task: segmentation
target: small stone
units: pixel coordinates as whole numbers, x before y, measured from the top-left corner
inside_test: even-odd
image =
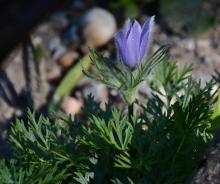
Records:
[[[84,16],[83,21],[83,35],[87,45],[91,47],[98,47],[102,46],[108,42],[113,36],[116,30],[116,22],[114,16],[109,12],[103,9],[99,8],[93,8]]]
[[[105,85],[98,83],[95,82],[91,85],[86,86],[84,90],[83,89],[83,93],[84,97],[86,97],[90,94],[92,94],[94,96],[95,100],[103,102],[103,103],[106,102],[108,97],[108,93]]]
[[[196,46],[195,41],[191,39],[186,39],[188,40],[183,41],[183,44],[185,48],[187,51],[191,51],[195,50]]]
[[[73,115],[75,115],[80,112],[82,106],[82,102],[73,97],[65,97],[62,101],[61,105],[61,109],[67,113]]]
[[[119,95],[119,92],[115,89],[110,89],[110,95],[115,96]]]
[[[64,31],[63,36],[63,40],[66,45],[71,45],[71,44],[79,42],[79,37],[77,27],[75,24],[73,25]]]
[[[41,45],[43,43],[43,39],[39,36],[36,36],[32,38],[33,45]]]
[[[58,47],[60,46],[61,42],[61,41],[59,37],[53,37],[49,39],[48,42],[48,46],[49,50],[53,50]]]
[[[142,124],[142,130],[144,131],[146,131],[150,128],[146,125],[148,124]]]
[[[79,54],[77,52],[71,51],[69,52],[67,52],[61,56],[58,60],[58,64],[59,64],[64,67],[68,67],[72,65],[79,57]]]
[[[198,39],[197,42],[197,46],[200,48],[206,48],[211,46],[211,43],[209,39]]]
[[[151,97],[152,96],[151,91],[149,87],[146,82],[142,82],[139,86],[138,90],[140,94],[141,94],[146,97],[147,95],[147,97]]]
[[[66,52],[67,49],[66,48],[61,42],[60,38],[58,37],[53,37],[49,39],[48,42],[48,47],[50,51],[53,58],[53,59],[57,59]]]
[[[62,73],[61,68],[61,67],[51,61],[51,63],[47,65],[49,66],[47,70],[47,80],[51,81],[56,80],[60,77]]]
[[[83,88],[82,93],[84,97],[86,97],[90,94],[92,94],[93,95],[95,100],[100,102],[101,103],[101,107],[104,107],[106,102],[108,101],[108,91],[106,86],[90,79],[83,79],[85,80],[81,80],[79,84],[80,85],[78,86]]]

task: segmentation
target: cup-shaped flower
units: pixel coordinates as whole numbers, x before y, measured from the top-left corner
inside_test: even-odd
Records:
[[[90,57],[92,64],[96,69],[96,73],[94,74],[86,70],[83,70],[84,74],[91,78],[101,82],[115,89],[119,90],[125,102],[130,105],[135,101],[136,93],[138,89],[138,85],[143,81],[147,79],[147,77],[155,66],[167,58],[166,54],[170,46],[162,46],[153,54],[149,57],[147,57],[147,52],[149,48],[150,43],[153,30],[154,22],[154,16],[152,16],[141,26],[136,20],[132,21],[129,18],[126,22],[124,26],[120,31],[115,34],[115,41],[118,54],[119,58],[121,62],[114,62],[91,49],[90,52]]]
[[[135,70],[138,66],[144,59],[146,55],[149,45],[153,29],[154,23],[154,16],[151,16],[150,18],[146,20],[143,26],[140,25],[136,20],[132,21],[129,18],[125,23],[125,24],[122,29],[118,31],[115,35],[115,41],[119,57],[122,63],[132,70]]]

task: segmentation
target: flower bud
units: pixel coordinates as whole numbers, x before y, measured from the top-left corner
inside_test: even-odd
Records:
[[[129,18],[126,22],[123,28],[115,34],[115,41],[119,57],[122,63],[132,70],[135,70],[145,57],[150,43],[150,40],[152,33],[154,22],[154,16],[153,16],[148,19],[147,19],[142,27],[141,26],[136,20],[132,21]]]

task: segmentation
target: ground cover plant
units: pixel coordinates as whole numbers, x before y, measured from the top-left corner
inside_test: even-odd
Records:
[[[217,78],[203,85],[198,81],[193,80],[191,75],[192,67],[187,65],[181,70],[167,57],[168,46],[162,46],[151,57],[147,54],[153,27],[154,17],[150,17],[142,27],[135,21],[128,20],[123,29],[118,32],[115,37],[120,62],[113,62],[92,50],[90,52],[90,57],[96,69],[95,75],[84,69],[84,73],[88,76],[120,91],[125,103],[123,110],[113,106],[111,102],[107,103],[104,109],[100,109],[100,104],[89,95],[80,114],[74,117],[69,116],[60,112],[55,112],[47,117],[28,111],[27,118],[13,123],[8,133],[8,139],[11,146],[11,152],[7,155],[1,155],[0,166],[0,176],[2,184],[20,184],[25,183],[42,184],[61,183],[100,184],[104,183],[123,184],[174,184],[183,183],[188,179],[199,162],[219,126],[219,107],[220,100],[216,98],[218,90],[214,90],[214,86],[218,86]],[[151,96],[142,101],[136,99],[139,84],[146,80],[151,91]],[[134,105],[139,108],[139,112],[134,111]]]

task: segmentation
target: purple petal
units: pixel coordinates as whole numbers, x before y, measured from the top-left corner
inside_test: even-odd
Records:
[[[151,32],[153,27],[155,16],[151,16],[151,17],[147,19],[142,27],[141,40],[143,39],[145,33],[148,32],[149,32],[149,29]]]
[[[133,25],[132,28],[132,34],[134,35],[132,35],[135,40],[136,43],[134,44],[139,44],[141,35],[142,29],[139,23],[135,20]],[[131,35],[130,33],[129,37]]]
[[[125,51],[124,46],[126,42],[125,41],[125,36],[123,32],[121,31],[120,31],[116,33],[114,37],[115,39],[116,46],[118,51],[119,56],[121,60],[125,60]]]
[[[124,38],[124,33],[121,31],[120,31],[116,33],[114,37],[116,42],[118,43],[119,48],[122,48],[125,41]]]
[[[142,60],[144,56],[145,55],[148,48],[149,42],[152,34],[154,22],[154,16],[152,16],[147,20],[146,21],[143,26],[141,35],[140,39],[141,40],[140,42],[140,46],[139,44],[140,51],[139,60]]]
[[[140,37],[141,35],[141,28],[140,24],[136,21],[135,21],[128,36],[126,44],[127,48],[126,49],[127,51],[126,56],[127,60],[126,61],[128,66],[132,68],[135,68],[138,62],[139,54]]]
[[[122,30],[123,32],[126,37],[128,36],[132,27],[132,21],[129,19],[127,19],[124,25]]]

